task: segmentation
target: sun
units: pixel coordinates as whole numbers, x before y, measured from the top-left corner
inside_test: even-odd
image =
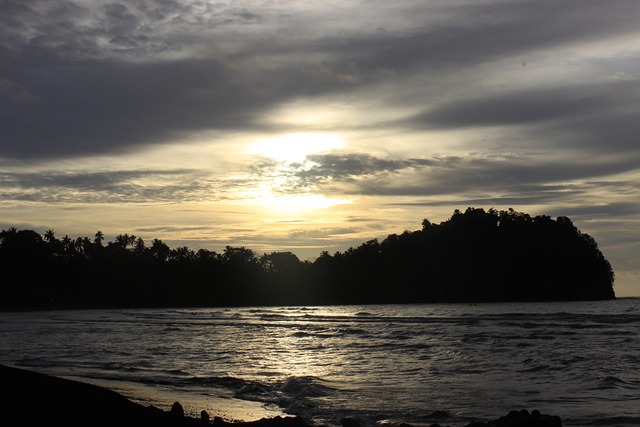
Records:
[[[294,133],[271,138],[260,139],[251,144],[247,150],[248,154],[269,158],[276,163],[268,172],[262,171],[256,178],[255,186],[244,193],[245,200],[267,208],[272,212],[287,213],[297,213],[329,208],[333,206],[351,203],[351,200],[321,194],[317,188],[307,185],[300,185],[296,180],[296,174],[314,163],[307,161],[310,155],[342,149],[345,145],[344,141],[339,135],[316,133]]]
[[[251,144],[248,150],[249,154],[259,155],[273,159],[277,161],[288,163],[298,163],[302,162],[310,155],[333,150],[342,149],[345,145],[344,141],[339,135],[319,133],[293,133],[271,138],[261,139]]]

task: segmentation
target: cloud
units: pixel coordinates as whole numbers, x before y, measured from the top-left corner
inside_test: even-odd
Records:
[[[503,2],[461,3],[452,8],[449,4],[406,3],[403,7],[380,4],[375,9],[356,2],[346,3],[336,10],[305,5],[291,5],[287,11],[268,5],[247,3],[245,7],[222,3],[164,1],[152,4],[142,0],[120,3],[21,0],[4,2],[0,28],[0,64],[1,157],[19,159],[61,158],[127,151],[151,145],[187,140],[193,133],[211,130],[273,131],[266,121],[272,109],[300,98],[353,95],[388,101],[389,110],[445,97],[446,102],[428,109],[404,123],[419,131],[426,129],[530,123],[580,117],[617,106],[615,95],[624,95],[623,88],[607,94],[609,86],[586,95],[550,87],[539,92],[518,90],[503,94],[481,94],[477,81],[469,80],[469,96],[460,100],[446,99],[443,82],[469,75],[476,67],[505,58],[520,58],[540,50],[622,36],[637,31],[638,9],[633,1],[619,1],[604,8],[599,1],[568,2],[526,1],[505,6]],[[411,99],[380,91],[381,69],[398,93],[414,93]],[[602,126],[614,124],[629,126],[629,117],[618,111],[610,120],[601,119]],[[425,75],[430,81],[421,87],[412,86]],[[629,103],[633,92],[621,98]]]
[[[453,74],[467,77],[465,90],[475,83],[467,78],[481,72],[480,68],[507,58],[518,67],[531,56],[540,57],[543,52],[551,56],[556,49],[574,46],[574,51],[585,50],[604,39],[628,36],[637,33],[638,10],[633,1],[616,2],[611,8],[603,8],[602,3],[596,0],[578,2],[524,1],[507,3],[500,1],[476,2],[461,2],[452,7],[450,3],[433,3],[427,6],[420,1],[400,12],[394,9],[393,14],[402,14],[404,24],[393,22],[393,15],[377,17],[381,23],[380,31],[350,34],[343,31],[336,36],[323,38],[317,42],[335,63],[350,61],[365,76],[380,68],[396,69],[405,79],[416,73],[427,76],[432,83],[427,86],[427,95],[438,86],[437,82],[446,80]],[[424,95],[424,87],[415,88],[418,93]]]
[[[574,218],[586,217],[593,218],[603,218],[612,217],[621,218],[638,216],[640,213],[640,203],[632,202],[616,202],[614,203],[605,203],[596,205],[578,206],[571,206],[556,208],[550,214],[550,215],[555,213]]]
[[[620,84],[616,87],[608,86],[595,89],[590,85],[574,85],[570,87],[558,87],[494,94],[487,94],[477,98],[457,100],[439,105],[431,110],[413,117],[410,123],[430,128],[457,128],[487,126],[506,126],[558,121],[562,121],[586,115],[590,116],[597,113],[605,114],[607,109],[616,106],[623,100],[628,104],[632,101],[629,90],[635,95],[637,82]]]
[[[233,85],[220,86],[216,84],[218,77],[226,74],[215,63],[193,62],[145,64],[118,64],[93,61],[58,71],[44,80],[34,73],[33,80],[22,79],[22,85],[29,87],[33,101],[19,105],[6,105],[1,114],[9,119],[2,129],[8,143],[2,146],[2,154],[14,157],[61,157],[118,151],[132,145],[165,142],[180,135],[184,130],[201,128],[210,123],[233,121],[228,109],[211,101],[218,96],[224,96],[224,92],[233,91]]]
[[[310,155],[301,163],[290,163],[264,159],[227,178],[206,169],[127,169],[107,171],[16,171],[0,173],[0,195],[4,201],[52,203],[101,203],[140,204],[229,201],[255,197],[257,188],[275,195],[320,194],[329,197],[395,197],[394,201],[387,199],[382,203],[403,206],[450,206],[458,204],[467,206],[508,205],[558,205],[578,202],[616,206],[635,192],[634,181],[594,179],[620,172],[620,162],[597,158],[586,161],[569,158],[559,159],[552,163],[532,157],[513,155],[476,155],[397,159],[343,151]],[[627,163],[627,169],[637,168],[631,158]],[[606,195],[607,201],[597,199],[598,195]]]
[[[640,123],[632,118],[638,114],[637,98],[640,94],[638,80],[620,82],[577,85],[493,94],[485,94],[481,97],[455,100],[434,107],[411,118],[409,126],[427,129],[448,129],[455,130],[486,127],[501,127],[514,138],[510,145],[536,146],[540,149],[551,150],[574,148],[605,154],[617,153],[640,161],[640,150],[634,138],[640,131]],[[634,168],[623,160],[620,164],[620,172]]]
[[[422,158],[411,158],[399,160],[383,159],[366,154],[352,153],[326,154],[308,156],[306,165],[292,171],[290,178],[304,182],[308,186],[332,187],[337,192],[383,196],[428,196],[477,192],[509,194],[518,193],[524,194],[544,192],[549,198],[549,192],[553,191],[556,197],[567,197],[571,189],[575,190],[576,186],[565,182],[591,180],[595,177],[604,176],[636,169],[635,159],[624,162],[598,158],[575,160],[571,158],[559,158],[553,162],[533,156],[503,155],[477,155]],[[590,187],[580,191],[594,190]]]
[[[306,161],[311,166],[304,169],[295,175],[303,179],[320,180],[330,179],[337,180],[342,180],[359,176],[363,176],[388,172],[393,172],[412,167],[433,165],[435,162],[429,159],[410,159],[402,160],[384,159],[366,154],[353,153],[335,154],[324,154],[307,156]]]
[[[172,203],[188,201],[224,199],[230,196],[223,190],[229,187],[229,183],[207,176],[195,170],[181,169],[164,171],[156,170],[121,170],[94,172],[62,172],[56,171],[34,172],[0,172],[0,197],[5,201],[16,201],[48,203]],[[236,182],[236,186],[243,186],[242,182]]]
[[[260,116],[270,108],[293,95],[322,91],[324,87],[316,87],[304,71],[298,68],[286,71],[242,69],[216,59],[216,53],[204,55],[198,52],[205,40],[197,40],[199,30],[208,31],[208,24],[215,27],[260,20],[247,11],[213,11],[208,7],[201,11],[198,3],[164,2],[160,8],[150,8],[146,2],[134,2],[130,5],[112,4],[85,9],[70,2],[25,2],[9,2],[3,10],[0,51],[0,99],[1,135],[0,156],[12,158],[61,158],[123,151],[147,145],[179,141],[198,131],[239,129],[246,130],[256,127]]]

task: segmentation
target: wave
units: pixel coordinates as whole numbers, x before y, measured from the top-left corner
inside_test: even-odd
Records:
[[[611,417],[600,417],[582,422],[578,423],[581,425],[590,426],[635,426],[640,425],[640,416],[613,416]],[[571,419],[564,420],[566,423],[571,422]]]
[[[534,373],[541,372],[549,370],[550,367],[547,365],[538,365],[525,369],[520,370],[517,372],[524,373]]]
[[[454,415],[451,413],[445,410],[437,410],[428,414],[420,416],[420,418],[427,420],[439,420],[452,418]]]
[[[329,385],[329,381],[313,376],[293,376],[277,381],[261,381],[230,376],[185,377],[161,380],[149,378],[139,378],[138,382],[168,385],[184,388],[210,388],[224,390],[236,399],[273,404],[287,409],[293,405],[308,407],[314,405],[313,400],[331,395],[336,389]]]
[[[336,389],[327,385],[325,381],[314,376],[295,376],[287,378],[283,381],[279,390],[288,395],[299,397],[314,397],[327,396]]]
[[[632,389],[636,390],[637,386],[619,378],[614,376],[606,376],[600,380],[595,388],[596,390],[619,389]]]

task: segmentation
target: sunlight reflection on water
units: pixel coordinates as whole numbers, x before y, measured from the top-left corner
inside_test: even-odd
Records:
[[[354,414],[368,420],[395,419],[423,423],[433,411],[444,410],[451,414],[450,425],[461,424],[473,417],[488,418],[500,416],[512,409],[529,408],[563,416],[564,425],[580,425],[595,418],[607,421],[618,415],[633,417],[640,400],[640,300],[628,299],[607,302],[585,303],[398,306],[370,306],[156,310],[119,310],[19,313],[0,313],[0,362],[44,370],[49,373],[144,385],[158,391],[190,394],[191,407],[203,404],[200,397],[233,407],[239,398],[270,411],[287,411],[320,421]]]

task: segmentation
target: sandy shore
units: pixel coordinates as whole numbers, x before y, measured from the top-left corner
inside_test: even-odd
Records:
[[[96,385],[116,392],[125,396],[130,400],[143,406],[153,406],[165,410],[169,410],[174,402],[180,402],[184,410],[185,415],[199,418],[203,409],[212,417],[217,416],[228,422],[251,421],[279,416],[283,417],[292,416],[274,404],[266,404],[262,402],[243,400],[228,395],[224,397],[217,390],[213,393],[178,390],[159,385],[144,384],[121,380],[110,380],[68,376],[64,376],[63,378]]]
[[[181,410],[166,411],[150,406],[144,406],[133,402],[120,394],[105,388],[90,384],[46,375],[26,370],[0,365],[0,401],[0,425],[25,427],[51,425],[107,427],[150,426],[158,427],[171,426],[198,426],[215,425],[220,426],[305,427],[306,423],[302,419],[291,417],[277,417],[251,422],[228,423],[219,418],[207,419],[184,416]]]
[[[133,402],[117,392],[95,385],[51,376],[22,369],[0,365],[0,425],[14,427],[30,427],[50,425],[58,425],[72,427],[88,426],[97,427],[179,427],[183,426],[214,427],[310,427],[305,421],[297,417],[272,417],[249,422],[229,422],[217,417],[210,419],[206,412],[199,417],[184,416],[184,410],[180,404],[175,405],[170,410],[164,411],[153,406],[145,406]],[[511,411],[505,416],[488,422],[480,421],[470,423],[465,427],[562,427],[560,417],[541,414],[537,411]],[[342,420],[343,427],[360,427],[358,420],[346,418]]]

